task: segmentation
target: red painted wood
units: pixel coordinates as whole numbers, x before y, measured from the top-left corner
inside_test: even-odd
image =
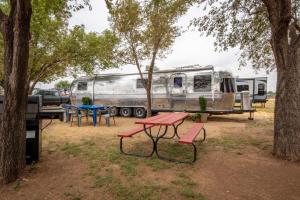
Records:
[[[182,120],[188,116],[188,113],[183,113],[183,112],[181,113],[176,113],[162,114],[152,117],[140,120],[138,120],[134,123],[139,124],[156,125],[167,125],[167,126],[175,124],[177,122]]]
[[[194,140],[200,132],[201,130],[204,126],[202,123],[195,123],[192,127],[188,132],[188,133],[184,135],[179,139],[178,143],[185,144],[192,144]]]
[[[121,137],[130,137],[140,132],[144,131],[144,127],[137,127],[137,128],[122,132],[121,132],[116,136]],[[145,127],[147,128],[147,129],[152,127],[155,125],[150,125]]]

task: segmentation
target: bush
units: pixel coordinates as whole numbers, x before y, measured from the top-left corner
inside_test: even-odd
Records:
[[[91,105],[92,103],[91,99],[89,98],[91,97],[83,97],[82,100],[82,104],[85,105]]]
[[[199,112],[195,114],[190,116],[190,119],[195,122],[197,122],[202,119],[201,118],[202,113]]]
[[[205,98],[200,96],[199,99],[199,103],[201,112],[207,111],[206,110],[207,102]]]

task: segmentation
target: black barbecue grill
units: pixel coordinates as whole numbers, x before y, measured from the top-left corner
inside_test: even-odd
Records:
[[[63,122],[63,118],[64,110],[59,107],[52,108],[50,109],[42,107],[42,97],[38,95],[35,96],[28,96],[28,101],[26,115],[26,163],[29,164],[39,161],[41,150],[41,133],[43,129],[42,124],[42,119],[50,119],[50,123],[45,126],[48,126],[52,121],[52,119],[59,119]],[[3,114],[3,96],[0,96],[0,114]]]

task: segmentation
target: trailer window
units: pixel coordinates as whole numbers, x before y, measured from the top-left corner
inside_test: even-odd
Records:
[[[87,82],[78,82],[77,90],[79,91],[83,91],[87,90]]]
[[[237,90],[238,92],[245,91],[249,91],[249,85],[237,85]]]
[[[194,77],[194,91],[197,92],[207,92],[211,91],[211,75],[197,75],[195,76]]]
[[[136,88],[144,88],[144,85],[142,79],[137,79],[136,84]],[[147,86],[148,79],[144,79],[145,86],[146,84]]]
[[[174,77],[174,88],[181,88],[182,86],[182,77]]]
[[[220,88],[221,92],[226,93],[233,93],[235,92],[234,85],[234,79],[230,78],[225,78],[221,81],[220,86]]]
[[[265,95],[265,85],[263,84],[258,84],[258,95],[262,96]]]

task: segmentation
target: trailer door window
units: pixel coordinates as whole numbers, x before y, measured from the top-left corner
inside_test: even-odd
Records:
[[[174,88],[181,88],[182,86],[182,77],[174,77]]]
[[[77,90],[79,91],[83,91],[87,90],[87,82],[78,82]]]
[[[263,84],[258,84],[258,95],[262,96],[265,95],[265,85]]]
[[[211,75],[197,75],[195,76],[194,77],[194,91],[197,92],[210,92],[211,90]]]
[[[232,78],[225,78],[221,81],[220,86],[220,88],[221,92],[226,93],[233,93],[235,92],[234,85],[234,79]]]
[[[245,91],[249,91],[249,85],[237,85],[237,91],[240,92]]]
[[[144,85],[142,79],[137,79],[136,86],[136,88],[144,88]],[[145,86],[146,84],[147,86],[148,79],[144,79]]]

